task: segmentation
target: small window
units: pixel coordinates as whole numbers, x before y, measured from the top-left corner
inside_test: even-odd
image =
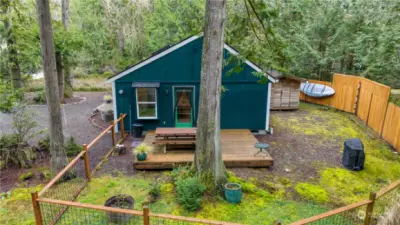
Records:
[[[157,119],[157,97],[156,88],[136,88],[136,92],[137,108],[138,119]]]

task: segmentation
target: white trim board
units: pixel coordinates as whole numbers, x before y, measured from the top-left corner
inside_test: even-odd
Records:
[[[116,102],[117,100],[116,95],[115,82],[112,82],[112,91],[113,105],[114,117],[114,121],[117,121],[118,117],[117,112],[117,107]],[[118,130],[118,125],[114,126],[114,129],[117,134]]]
[[[110,83],[144,66],[151,63],[156,60],[174,51],[203,36],[202,34],[200,35],[193,36],[185,40],[180,43],[173,46],[163,51],[158,54],[153,56],[142,62],[126,70],[115,76],[105,80],[106,83]],[[251,62],[245,59],[245,63],[256,71],[259,72],[263,72],[261,68]],[[225,49],[229,52],[234,55],[239,55],[239,53],[227,44],[224,44],[224,49]],[[278,80],[271,76],[264,73],[268,78],[271,82],[276,83]]]
[[[270,110],[271,94],[271,90],[272,86],[270,82],[268,84],[267,98],[266,113],[266,125],[265,130],[268,131],[270,130]]]

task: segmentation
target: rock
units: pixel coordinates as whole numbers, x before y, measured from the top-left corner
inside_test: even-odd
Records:
[[[117,144],[115,147],[115,153],[119,154],[117,155],[122,155],[126,153],[126,149],[125,145],[123,145]]]
[[[287,173],[290,173],[292,171],[288,168],[286,168],[283,170]]]

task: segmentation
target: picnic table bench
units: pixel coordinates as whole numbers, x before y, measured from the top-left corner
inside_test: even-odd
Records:
[[[167,145],[194,145],[196,142],[196,128],[156,128],[154,141],[151,143],[158,145],[163,145],[164,152],[165,154],[166,150]]]

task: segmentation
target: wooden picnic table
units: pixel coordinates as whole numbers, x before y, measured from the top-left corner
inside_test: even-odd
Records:
[[[158,145],[163,145],[164,153],[166,153],[166,146],[169,145],[194,145],[196,142],[196,128],[156,128],[154,141],[151,143]]]
[[[158,137],[195,137],[196,135],[196,128],[156,128],[155,132],[155,136]]]

